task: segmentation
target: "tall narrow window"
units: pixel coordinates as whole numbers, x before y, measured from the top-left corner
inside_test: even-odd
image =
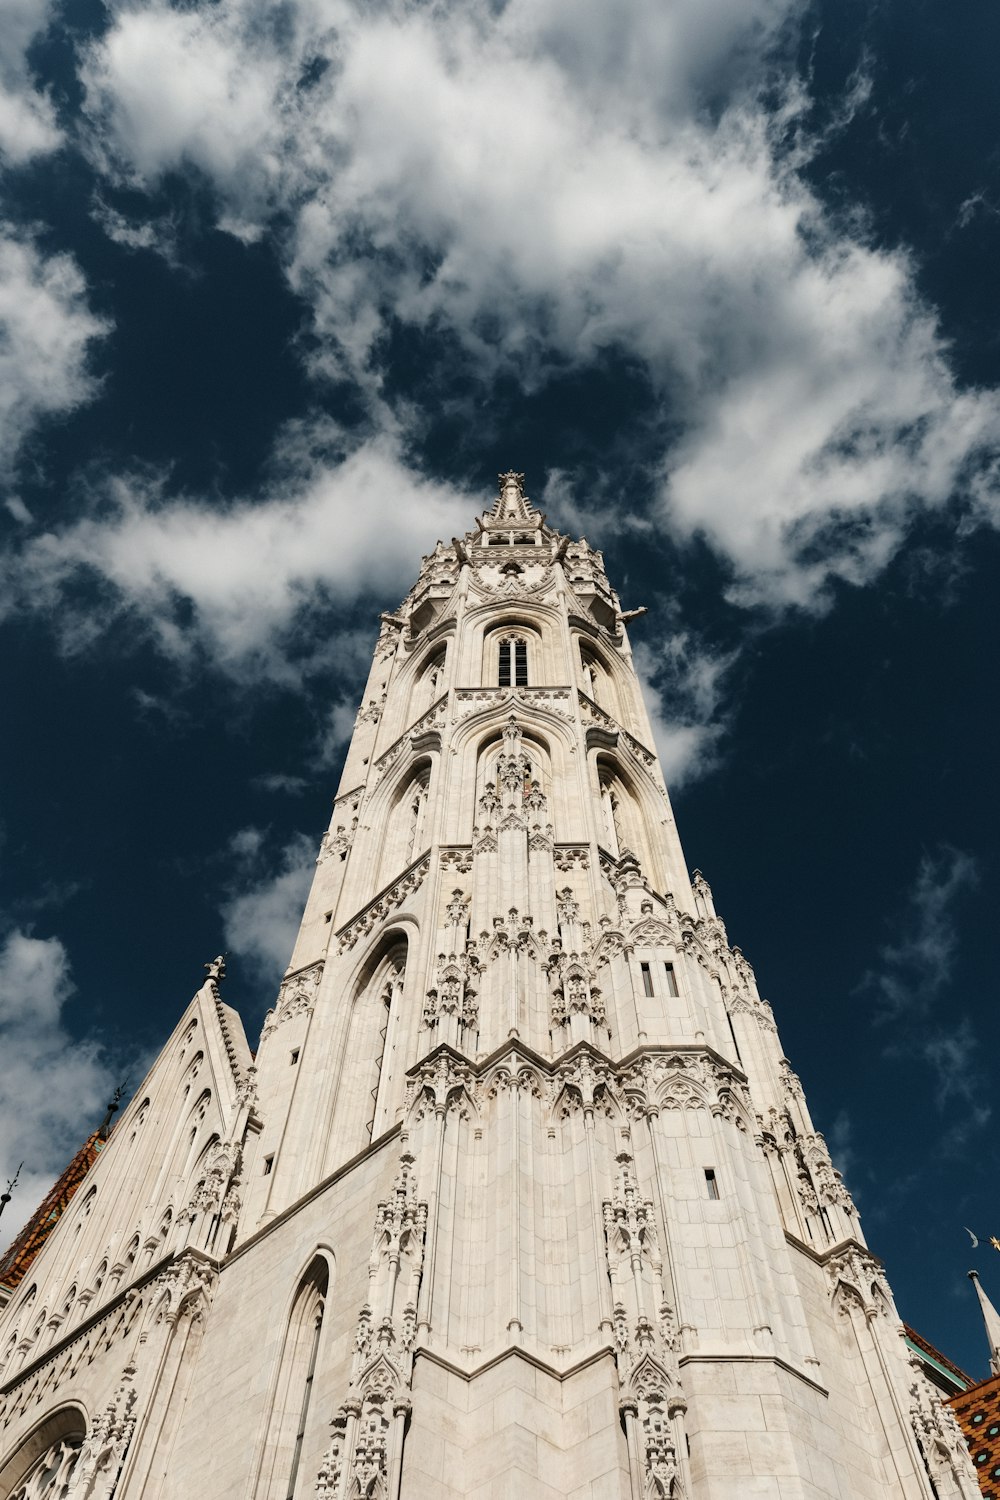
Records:
[[[709,1168],[705,1170],[705,1177],[707,1196],[713,1200],[719,1200],[720,1196],[719,1188],[714,1169]]]
[[[679,992],[673,965],[671,962],[665,962],[664,966],[666,982],[666,992],[668,996],[677,997]]]
[[[321,1354],[321,1335],[325,1305],[329,1290],[329,1267],[323,1255],[317,1255],[303,1278],[293,1301],[274,1388],[271,1420],[268,1426],[262,1465],[261,1484],[255,1493],[281,1500],[302,1500],[309,1488],[308,1472],[303,1476],[303,1460],[307,1447],[313,1391]]]
[[[499,676],[498,681],[500,686],[526,686],[528,682],[527,653],[527,642],[520,638],[512,637],[501,641],[499,651]]]
[[[407,840],[406,864],[410,863],[422,844],[427,802],[427,782],[421,778],[415,782],[411,790],[411,797],[409,809],[409,826]]]
[[[399,954],[391,962],[389,973],[381,990],[381,997],[384,1013],[379,1027],[374,1084],[370,1091],[369,1116],[366,1127],[369,1140],[374,1136],[388,1031],[393,1015],[393,1004],[401,995],[405,978],[405,954]]]
[[[653,995],[653,985],[650,964],[644,961],[640,966],[643,984],[644,994],[648,997]]]
[[[323,1316],[323,1301],[321,1296],[314,1317],[307,1370],[303,1386],[301,1406],[295,1439],[292,1462],[287,1491],[287,1500],[294,1500],[296,1481],[299,1469],[303,1442],[305,1435],[315,1373]]]

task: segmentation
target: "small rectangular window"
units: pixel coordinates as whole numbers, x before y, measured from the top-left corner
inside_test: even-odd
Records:
[[[642,962],[640,968],[642,977],[644,994],[648,997],[654,995],[651,970],[649,962]]]
[[[290,1065],[297,1065],[299,1060],[300,1052],[300,1048],[295,1048],[291,1050],[290,1057]]]
[[[677,997],[679,992],[674,971],[673,964],[666,961],[664,965],[666,977],[667,994],[672,997]]]
[[[326,923],[330,923],[332,920],[332,910],[325,913],[324,920]]]
[[[720,1193],[714,1169],[705,1169],[705,1179],[708,1198],[719,1201]]]
[[[264,1157],[263,1171],[263,1175],[270,1175],[272,1171],[274,1159],[274,1155],[272,1154]]]

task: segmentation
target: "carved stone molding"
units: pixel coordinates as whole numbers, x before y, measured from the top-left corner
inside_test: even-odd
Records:
[[[473,862],[471,846],[445,846],[440,849],[440,866],[443,871],[450,870],[460,873],[467,873],[471,871]]]
[[[284,977],[281,984],[277,1001],[273,1010],[268,1013],[262,1033],[263,1038],[268,1036],[285,1021],[298,1014],[312,1014],[325,962],[320,960]]]
[[[322,863],[329,859],[336,857],[344,858],[352,846],[358,825],[358,819],[356,815],[347,823],[339,823],[325,833],[322,838],[317,863]]]
[[[176,1325],[182,1317],[201,1318],[213,1299],[219,1274],[214,1264],[196,1252],[188,1250],[182,1253],[157,1277],[155,1303],[156,1321]]]
[[[498,687],[493,688],[458,689],[455,694],[455,717],[457,722],[486,709],[512,708],[544,709],[567,721],[572,723],[572,690],[567,687],[535,688],[522,687],[518,688]]]
[[[352,949],[360,938],[367,935],[377,924],[398,907],[421,886],[429,868],[430,856],[426,853],[417,861],[395,882],[376,897],[373,902],[341,929],[337,935],[339,954]]]
[[[910,1405],[909,1416],[918,1445],[937,1493],[979,1497],[980,1489],[977,1475],[971,1463],[965,1438],[952,1409],[925,1377],[919,1357],[911,1353],[909,1359],[912,1378],[909,1388]]]
[[[734,1068],[708,1050],[668,1051],[650,1051],[621,1077],[622,1087],[630,1106],[635,1112],[645,1114],[651,1110],[706,1109],[716,1118],[732,1123],[741,1131],[748,1130],[754,1120],[744,1082]]]
[[[861,1311],[869,1321],[890,1315],[889,1289],[881,1265],[871,1253],[855,1242],[833,1254],[826,1262],[826,1274],[842,1316],[850,1316],[853,1311]]]

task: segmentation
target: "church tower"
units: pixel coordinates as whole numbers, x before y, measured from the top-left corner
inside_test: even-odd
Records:
[[[524,1500],[745,1500],[973,1500],[979,1491],[957,1424],[908,1352],[888,1285],[808,1108],[748,961],[730,943],[703,876],[687,872],[632,661],[623,611],[596,550],[554,532],[525,496],[521,474],[503,473],[496,503],[464,538],[436,546],[400,609],[386,614],[290,965],[252,1058],[236,1013],[222,1003],[220,959],[0,1316],[0,1500]]]

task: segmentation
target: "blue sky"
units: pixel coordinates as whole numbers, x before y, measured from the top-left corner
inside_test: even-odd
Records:
[[[348,0],[8,1],[0,13],[0,702],[0,1177],[26,1162],[9,1229],[23,1218],[125,1073],[136,1083],[219,948],[231,952],[228,994],[254,1036],[286,959],[381,610],[397,602],[433,541],[466,529],[511,465],[552,522],[601,546],[626,606],[650,606],[633,631],[689,863],[707,873],[730,933],[754,963],[816,1117],[846,1173],[906,1318],[973,1373],[985,1374],[985,1344],[964,1272],[974,1263],[1000,1297],[1000,1258],[971,1248],[962,1226],[1000,1234],[996,1175],[997,645],[1000,192],[994,70],[1000,17],[988,0],[942,6],[912,1],[697,0],[356,6]]]

